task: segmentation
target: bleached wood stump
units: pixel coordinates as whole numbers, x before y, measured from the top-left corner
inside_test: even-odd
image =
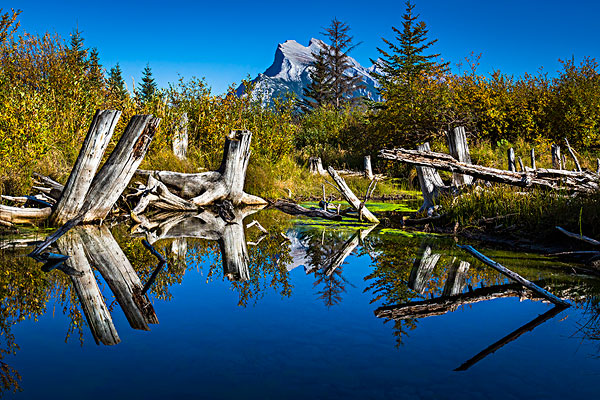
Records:
[[[230,200],[234,206],[241,205],[263,205],[267,203],[264,199],[244,192],[244,187],[247,169],[250,156],[250,147],[252,132],[234,129],[226,139],[222,163],[218,170],[193,174],[182,173],[167,171],[137,171],[138,175],[151,176],[166,185],[170,191],[197,206],[209,205],[222,200]]]
[[[364,157],[364,170],[365,178],[369,179],[370,180],[374,179],[374,175],[372,171],[371,159],[370,155],[368,155]]]
[[[322,161],[320,157],[310,157],[308,161],[309,161],[309,170],[311,174],[326,175],[327,173],[325,169],[323,168]]]
[[[466,132],[464,127],[457,127],[448,133],[448,143],[450,155],[451,155],[460,162],[471,164],[471,159],[466,136]],[[471,176],[458,173],[453,173],[453,185],[456,186],[468,185],[472,184],[473,180]]]
[[[428,210],[434,206],[437,198],[445,188],[445,186],[438,172],[433,168],[422,166],[416,166],[418,180],[420,185],[424,201],[423,204],[418,211],[420,212]],[[429,143],[420,144],[417,148],[418,151],[424,151],[429,152],[431,151]]]
[[[174,134],[172,144],[174,154],[177,158],[181,160],[185,160],[187,156],[188,144],[188,117],[187,113],[182,113],[178,128]]]

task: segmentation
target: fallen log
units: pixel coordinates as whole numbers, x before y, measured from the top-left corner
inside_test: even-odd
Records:
[[[344,179],[339,176],[335,169],[328,167],[328,171],[330,175],[334,181],[339,191],[345,199],[359,214],[359,220],[362,220],[363,215],[368,222],[376,224],[380,222],[367,208],[364,203],[360,201],[347,185]]]
[[[3,205],[0,204],[0,222],[2,222],[8,226],[15,224],[36,224],[44,221],[52,214],[52,207],[38,208],[21,208]]]
[[[514,172],[493,168],[459,162],[449,155],[440,153],[401,149],[387,150],[380,150],[380,157],[387,159],[399,161],[418,166],[423,166],[451,172],[457,172],[470,175],[475,178],[522,187],[536,186],[551,189],[563,189],[574,192],[594,192],[600,189],[598,178],[596,174],[587,171],[579,172],[551,169],[538,169],[534,171],[520,172]]]
[[[490,259],[476,250],[472,246],[466,245],[456,245],[460,248],[466,251],[485,264],[495,269],[503,274],[519,283],[555,304],[559,304],[570,308],[570,303],[560,298],[514,272],[500,264]]]
[[[315,209],[317,208],[308,209],[297,204],[293,202],[285,200],[278,200],[267,206],[270,208],[275,208],[285,213],[292,215],[301,215],[313,218],[320,218],[337,221],[341,221],[343,216],[321,209]]]
[[[173,194],[168,190],[167,186],[152,176],[149,176],[147,186],[141,189],[142,194],[136,207],[131,212],[137,215],[145,211],[147,207],[151,205],[156,208],[161,210],[178,211],[196,211],[200,208],[193,203]]]
[[[570,232],[559,226],[556,226],[557,231],[558,230],[562,233],[569,237],[583,241],[589,244],[597,246],[600,245],[600,241],[598,241],[592,238],[586,236],[573,233]]]

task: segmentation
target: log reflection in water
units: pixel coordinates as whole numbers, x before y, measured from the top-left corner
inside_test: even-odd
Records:
[[[148,242],[152,243],[164,239],[172,239],[181,240],[185,238],[192,238],[218,241],[221,250],[224,275],[231,280],[240,281],[245,281],[250,278],[248,265],[249,259],[244,230],[243,219],[261,209],[263,207],[245,207],[233,209],[234,218],[232,222],[227,222],[214,211],[206,209],[197,214],[178,214],[159,221],[155,220],[145,221],[137,226],[133,233],[143,233],[147,238]]]
[[[426,244],[421,245],[422,252],[421,250],[422,257],[416,260],[411,271],[408,284],[409,288],[420,294],[424,294],[425,287],[431,276],[433,271],[441,256],[441,254],[433,254],[430,246]]]
[[[107,227],[87,225],[79,228],[85,243],[84,248],[87,256],[93,266],[97,268],[115,296],[132,328],[143,330],[149,330],[148,324],[157,324],[158,320],[153,307],[146,295],[142,294],[142,284],[136,272]]]
[[[527,332],[531,331],[538,326],[553,318],[564,310],[568,308],[568,307],[561,305],[556,305],[551,309],[507,335],[498,341],[489,346],[478,354],[461,365],[454,371],[465,371],[486,357]]]
[[[530,299],[541,299],[518,283],[512,283],[481,288],[465,293],[452,296],[440,297],[422,301],[417,301],[396,305],[380,307],[375,310],[376,317],[398,320],[403,319],[410,319],[423,318],[431,316],[442,315],[454,311],[460,306],[498,298],[515,297]]]
[[[120,339],[114,326],[110,312],[109,312],[99,288],[95,277],[85,253],[85,245],[82,236],[82,229],[78,228],[69,231],[56,242],[56,244],[62,254],[71,256],[64,263],[69,267],[83,274],[80,276],[70,276],[74,288],[76,292],[89,325],[92,334],[97,344],[102,343],[108,345],[113,345],[119,343]]]

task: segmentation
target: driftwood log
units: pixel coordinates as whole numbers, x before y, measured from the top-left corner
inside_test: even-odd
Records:
[[[574,192],[594,192],[600,188],[598,177],[595,173],[585,171],[579,172],[551,169],[538,169],[534,171],[520,172],[514,172],[471,164],[462,163],[447,154],[423,151],[401,149],[387,150],[380,150],[380,157],[387,159],[401,161],[412,165],[428,167],[451,172],[458,172],[470,175],[475,178],[522,187],[528,187],[535,186],[552,189],[563,189]]]
[[[379,221],[376,216],[371,213],[367,208],[364,203],[360,201],[348,186],[343,178],[338,174],[336,170],[331,167],[328,167],[328,172],[334,181],[339,191],[345,199],[359,214],[359,220],[362,220],[362,217],[364,217],[366,221],[377,224]]]
[[[269,205],[269,208],[275,208],[278,210],[291,215],[301,215],[314,218],[321,218],[325,219],[338,221],[342,220],[342,216],[338,214],[330,212],[326,210],[311,208],[313,209],[308,209],[299,205],[299,204],[290,201],[282,200],[277,200]]]
[[[458,244],[458,247],[466,251],[485,264],[491,267],[536,293],[540,296],[545,298],[555,304],[561,305],[566,307],[570,307],[570,303],[560,298],[514,272],[495,261],[487,257],[473,248],[472,246],[467,245],[463,246]]]
[[[267,203],[264,199],[244,192],[244,186],[250,154],[251,132],[238,130],[232,132],[226,139],[222,163],[218,170],[193,174],[164,171],[150,171],[138,170],[137,174],[141,176],[151,176],[165,185],[174,194],[198,206],[209,205],[219,201],[228,200],[235,205],[266,205]]]

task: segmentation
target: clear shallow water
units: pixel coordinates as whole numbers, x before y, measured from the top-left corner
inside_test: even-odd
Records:
[[[148,294],[160,323],[151,326],[149,332],[132,329],[104,280],[96,274],[121,342],[113,346],[97,345],[88,327],[75,328],[65,343],[65,337],[74,319],[67,314],[77,297],[69,290],[70,281],[61,270],[37,277],[39,265],[3,254],[4,270],[27,275],[41,288],[37,297],[29,291],[20,291],[20,304],[3,285],[3,338],[12,335],[19,348],[1,360],[19,373],[22,392],[3,391],[4,398],[210,398],[221,399],[234,398],[409,398],[421,399],[490,398],[596,398],[600,368],[600,346],[595,329],[580,329],[591,317],[588,310],[597,295],[596,280],[568,277],[556,269],[540,268],[538,257],[492,252],[485,253],[533,280],[544,279],[546,288],[565,295],[567,286],[578,304],[515,339],[461,373],[453,370],[479,352],[552,308],[551,304],[514,297],[499,298],[458,307],[454,312],[399,322],[376,316],[377,308],[442,296],[451,271],[462,260],[470,263],[461,292],[509,283],[456,248],[451,241],[428,236],[410,237],[373,229],[329,277],[325,274],[334,256],[350,244],[357,228],[328,226],[323,229],[277,220],[269,213],[248,217],[245,223],[257,218],[271,233],[256,246],[248,245],[249,278],[245,283],[224,278],[220,248],[215,241],[188,239],[184,265],[170,258],[169,269],[162,272]],[[138,238],[130,239],[122,227],[112,232],[145,284],[156,262],[141,249]],[[20,321],[14,309],[27,310],[36,298],[42,305],[36,321],[31,314]],[[421,261],[428,247],[430,256],[440,255],[432,271],[423,274]],[[153,244],[161,253],[170,255],[174,246],[169,238]],[[257,242],[261,233],[247,228],[246,240]],[[284,241],[279,232],[285,232],[293,241]],[[415,283],[419,270],[426,279]],[[325,268],[307,273],[318,265]]]

